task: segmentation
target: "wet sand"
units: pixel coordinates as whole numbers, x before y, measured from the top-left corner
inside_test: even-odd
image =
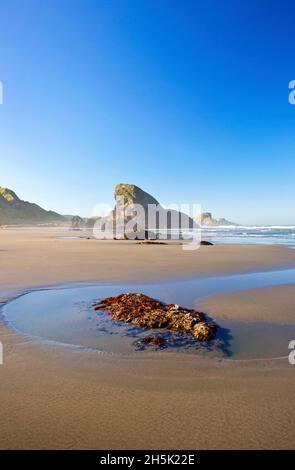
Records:
[[[40,344],[10,331],[0,322],[0,339],[4,346],[4,365],[0,366],[0,449],[41,448],[63,448],[121,449],[142,448],[168,449],[239,448],[294,448],[295,438],[294,426],[295,412],[293,401],[295,370],[286,359],[262,361],[220,361],[173,355],[162,357],[157,353],[146,353],[126,358],[113,357],[66,347]],[[63,240],[55,237],[74,233],[47,230],[0,230],[0,280],[2,300],[9,299],[24,289],[50,284],[86,281],[128,281],[161,280],[171,278],[277,269],[295,266],[295,250],[268,246],[204,246],[194,252],[186,252],[172,242],[169,246],[139,245],[133,242],[99,242],[95,240]],[[272,295],[265,294],[259,289],[266,309],[275,319],[278,307]],[[284,303],[285,316],[291,319],[294,303]],[[251,305],[252,318],[259,320],[261,308]],[[234,307],[230,316],[237,316]],[[283,286],[276,289],[293,288]]]
[[[196,251],[184,251],[178,242],[169,241],[167,245],[143,245],[133,241],[100,241],[93,239],[62,239],[61,236],[68,236],[87,237],[86,233],[66,230],[38,230],[0,229],[0,254],[1,270],[0,275],[1,289],[20,288],[28,287],[44,284],[54,284],[66,282],[95,281],[113,281],[117,282],[128,281],[157,281],[182,277],[203,276],[219,274],[229,274],[265,271],[295,266],[295,250],[284,249],[278,246],[256,245],[226,245],[202,246]]]
[[[263,322],[295,324],[295,284],[290,285],[266,287],[258,289],[251,289],[240,292],[229,293],[224,295],[218,295],[202,300],[200,303],[201,308],[213,315],[218,315],[218,318],[242,321],[256,322],[259,321]]]

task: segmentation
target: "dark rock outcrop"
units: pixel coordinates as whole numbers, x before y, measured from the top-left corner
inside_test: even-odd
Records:
[[[164,348],[166,345],[166,341],[162,336],[158,335],[151,335],[153,334],[146,336],[136,341],[136,346],[142,348],[142,349],[146,346],[152,345],[155,346],[160,349]]]
[[[167,242],[151,240],[141,240],[143,241],[139,241],[138,244],[143,245],[168,245],[168,243]]]
[[[107,310],[114,320],[124,321],[140,327],[151,328],[164,328],[175,331],[184,332],[193,335],[198,341],[207,341],[213,339],[216,333],[217,325],[213,322],[208,322],[204,313],[191,309],[183,308],[176,304],[165,304],[144,294],[136,293],[127,293],[112,297],[108,297],[93,305],[95,310]]]

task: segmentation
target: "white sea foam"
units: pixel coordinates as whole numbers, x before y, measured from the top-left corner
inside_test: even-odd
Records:
[[[284,245],[291,248],[295,247],[295,225],[242,225],[238,226],[201,226],[202,238],[203,240],[207,240],[217,244],[236,243],[254,243]]]

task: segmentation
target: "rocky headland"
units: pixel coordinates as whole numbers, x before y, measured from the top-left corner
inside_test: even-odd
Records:
[[[213,218],[212,213],[210,212],[204,212],[199,215],[195,217],[195,221],[199,224],[205,226],[237,226],[240,225],[236,223],[228,220],[224,218],[217,219]]]
[[[44,209],[37,204],[22,200],[18,197],[14,191],[0,186],[0,225],[14,225],[37,224],[60,224],[66,222],[66,218],[59,214],[53,211],[48,211]]]

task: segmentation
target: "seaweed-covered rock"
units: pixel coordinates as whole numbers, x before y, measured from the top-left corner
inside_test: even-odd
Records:
[[[123,321],[140,327],[153,328],[166,328],[174,331],[178,331],[192,334],[197,340],[202,341],[210,340],[215,336],[217,325],[213,322],[207,322],[206,318],[204,313],[191,309],[183,308],[176,304],[165,304],[144,294],[136,293],[126,293],[113,297],[109,297],[95,303],[93,306],[95,310],[104,310],[108,311],[114,320]]]
[[[192,333],[194,337],[200,341],[210,340],[211,338],[212,340],[215,335],[216,329],[216,324],[212,322],[207,323],[205,322],[199,322],[194,326],[193,331]]]

